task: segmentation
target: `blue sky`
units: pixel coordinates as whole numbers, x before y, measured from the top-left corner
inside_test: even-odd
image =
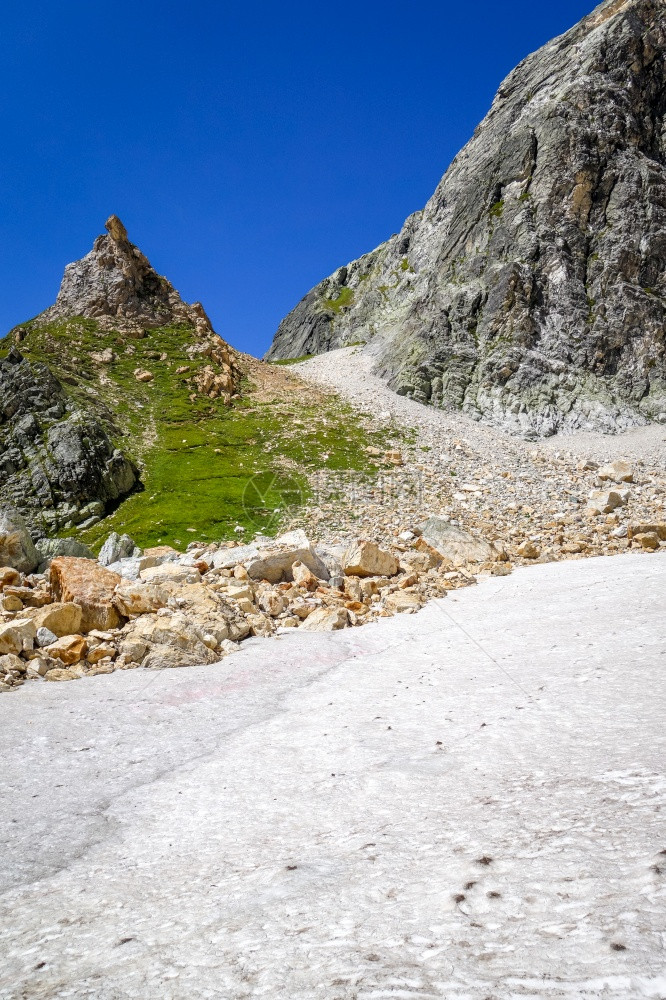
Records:
[[[0,334],[48,306],[55,298],[65,264],[87,252],[110,212],[121,216],[132,239],[187,300],[202,300],[218,332],[236,346],[259,355],[265,351],[280,320],[315,283],[341,265],[374,247],[400,228],[405,216],[424,205],[449,163],[483,117],[502,78],[531,51],[573,25],[594,6],[593,0],[565,0],[543,5],[530,0],[404,3],[371,0],[358,6],[284,3],[124,0],[105,4],[76,0],[5,0],[0,47],[2,153],[0,157]]]

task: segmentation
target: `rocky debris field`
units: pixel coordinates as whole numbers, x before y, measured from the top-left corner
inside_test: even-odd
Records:
[[[34,542],[22,517],[14,510],[0,511],[0,691],[13,691],[29,680],[64,681],[121,669],[174,667],[219,662],[249,637],[271,635],[293,629],[325,633],[417,611],[429,601],[475,583],[480,576],[509,576],[514,565],[632,550],[651,553],[666,545],[666,518],[663,511],[664,480],[653,470],[618,459],[603,465],[556,455],[550,460],[534,451],[525,470],[499,468],[496,459],[479,464],[471,446],[452,440],[450,457],[437,466],[393,450],[368,457],[390,466],[403,491],[400,497],[371,485],[370,495],[345,508],[339,500],[307,510],[299,519],[311,523],[310,536],[298,525],[275,539],[259,535],[251,542],[191,543],[183,553],[168,545],[140,549],[128,535],[110,534],[96,559],[84,545],[70,538]],[[343,522],[347,533],[333,532],[333,521]],[[419,476],[427,495],[414,488]]]
[[[396,451],[380,452],[371,448],[367,460],[380,466],[381,473],[373,482],[351,476],[320,474],[316,501],[294,518],[290,527],[304,527],[327,541],[360,533],[385,545],[400,544],[400,534],[432,516],[445,518],[502,549],[511,564],[615,554],[642,543],[648,549],[664,543],[662,524],[666,521],[666,428],[654,424],[614,436],[590,433],[554,437],[538,442],[525,441],[456,413],[438,410],[397,395],[372,373],[372,362],[365,353],[355,348],[332,351],[297,364],[291,370],[307,381],[334,390],[362,411],[373,410],[379,425],[395,432]]]

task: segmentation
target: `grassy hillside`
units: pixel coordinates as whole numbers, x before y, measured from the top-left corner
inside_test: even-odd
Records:
[[[96,321],[79,318],[62,323],[43,326],[24,324],[26,335],[18,347],[28,359],[46,362],[74,399],[101,418],[115,444],[139,464],[143,488],[130,496],[104,521],[85,531],[70,532],[95,547],[112,530],[127,531],[143,546],[161,543],[184,545],[195,538],[205,540],[244,537],[260,531],[275,533],[284,519],[285,508],[308,500],[313,473],[321,469],[356,470],[363,475],[376,475],[376,468],[368,464],[365,449],[370,445],[388,448],[388,441],[337,398],[305,385],[290,372],[241,356],[241,399],[230,406],[197,393],[189,379],[210,361],[186,350],[197,342],[190,327],[169,327],[152,330],[144,340],[100,330]],[[144,383],[135,379],[135,369],[151,371],[154,380]],[[92,358],[111,347],[115,359],[108,364]],[[0,345],[0,357],[9,349],[9,339]]]

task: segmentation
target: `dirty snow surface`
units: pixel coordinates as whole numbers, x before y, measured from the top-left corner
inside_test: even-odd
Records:
[[[218,666],[156,672],[125,671],[68,684],[29,684],[1,701],[0,997],[176,1000],[263,998],[270,1000],[474,1000],[666,997],[665,667],[666,556],[628,556],[531,567],[453,594],[418,613],[330,635],[296,634],[254,642]]]

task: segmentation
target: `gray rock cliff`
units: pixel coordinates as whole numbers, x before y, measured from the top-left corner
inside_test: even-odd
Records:
[[[111,504],[130,491],[136,484],[138,473],[132,462],[113,446],[101,424],[92,415],[77,408],[46,365],[30,363],[13,347],[6,358],[0,361],[0,505],[16,508],[27,521],[36,538],[102,516]]]
[[[347,265],[313,289],[281,323],[266,359],[297,357],[363,341],[375,360],[375,368],[397,392],[435,406],[456,409],[529,437],[589,428],[615,432],[634,424],[666,419],[666,72],[666,5],[660,0],[607,0],[573,29],[523,61],[501,85],[490,112],[448,170],[426,208],[407,219],[400,233],[371,253]]]

